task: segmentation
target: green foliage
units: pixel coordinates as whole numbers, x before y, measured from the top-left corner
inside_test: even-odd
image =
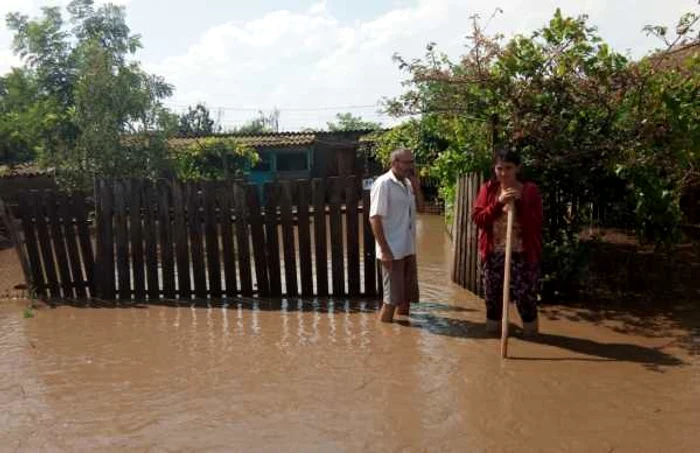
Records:
[[[242,144],[232,138],[207,137],[197,139],[186,145],[174,147],[172,153],[173,166],[177,177],[183,180],[197,180],[201,179],[212,180],[219,180],[242,177],[251,168],[258,163],[259,157],[255,149],[248,145]]]
[[[394,115],[422,115],[380,137],[377,156],[384,159],[396,144],[414,148],[425,173],[439,179],[448,207],[454,194],[454,181],[459,174],[489,170],[491,143],[518,146],[522,151],[527,176],[539,185],[544,198],[546,222],[544,234],[545,283],[548,294],[559,292],[567,284],[575,288],[587,256],[577,234],[590,220],[590,205],[605,206],[623,202],[634,215],[640,237],[663,246],[674,243],[682,217],[678,203],[684,190],[699,183],[700,153],[700,67],[697,56],[679,65],[664,62],[671,52],[663,51],[642,62],[631,62],[604,43],[586,16],[566,17],[558,9],[547,25],[527,35],[518,35],[504,43],[501,36],[487,37],[475,18],[465,54],[456,63],[437,51],[433,44],[428,45],[425,58],[408,61],[396,56],[400,68],[409,74],[408,91],[398,98],[385,101],[387,110]],[[677,38],[667,43],[673,46],[691,37],[700,16],[685,15],[676,28]]]
[[[126,22],[124,8],[109,4],[95,8],[92,0],[74,0],[67,7],[70,19],[65,23],[59,7],[43,8],[41,17],[33,19],[18,13],[8,14],[7,27],[14,32],[14,50],[23,60],[25,67],[4,77],[5,84],[16,87],[13,93],[1,95],[0,104],[13,114],[0,116],[0,134],[12,138],[8,146],[15,155],[36,157],[42,165],[55,168],[59,184],[71,187],[85,187],[91,184],[93,177],[153,176],[163,171],[162,165],[167,162],[164,137],[172,131],[172,115],[161,105],[161,100],[171,95],[172,87],[160,78],[144,72],[138,63],[130,59],[140,46],[140,37],[131,34]],[[23,124],[33,124],[28,128],[23,128]]]
[[[542,297],[546,302],[561,298],[575,297],[585,280],[589,264],[591,249],[591,245],[580,240],[577,234],[570,230],[562,229],[553,236],[546,234],[543,240],[543,254],[545,258],[542,263]]]
[[[23,312],[23,317],[26,319],[30,319],[35,317],[35,311],[37,307],[34,301],[33,300],[29,302],[29,303],[25,308]]]
[[[187,112],[179,117],[179,122],[178,133],[182,135],[191,136],[207,136],[220,131],[220,127],[215,127],[215,121],[211,117],[209,109],[204,104],[197,104],[194,108],[189,107]]]
[[[26,319],[29,319],[34,318],[35,314],[34,315],[34,310],[30,307],[25,307],[25,309],[23,313],[23,317]]]
[[[279,131],[279,118],[280,114],[279,110],[275,110],[268,115],[261,111],[258,112],[258,117],[241,126],[234,128],[227,132],[241,134],[250,134],[252,135],[257,134],[277,132]]]
[[[483,139],[485,132],[485,124],[466,121],[456,117],[428,114],[420,120],[410,120],[377,136],[374,151],[375,155],[383,164],[388,165],[390,153],[397,148],[404,147],[411,149],[415,155],[417,168],[420,176],[436,178],[441,182],[440,195],[445,201],[446,208],[449,214],[455,195],[454,184],[460,175],[475,171],[484,171],[488,165],[490,152],[487,143]]]
[[[328,122],[327,127],[330,132],[350,131],[363,130],[374,130],[382,128],[380,123],[365,121],[359,116],[355,117],[351,113],[347,113],[340,113],[336,114],[337,122]]]
[[[414,120],[410,120],[385,132],[377,134],[375,153],[376,156],[383,164],[388,165],[391,152],[397,148],[404,147],[411,149],[413,152],[418,166],[424,165],[429,161],[431,157],[436,157],[440,152],[445,150],[447,146],[447,142],[436,135],[437,131],[431,125],[427,118],[422,121]]]
[[[618,173],[628,183],[631,191],[630,201],[639,231],[640,238],[644,241],[649,241],[649,238],[655,238],[657,247],[669,247],[680,239],[680,225],[682,221],[682,213],[680,209],[680,201],[681,193],[675,185],[665,176],[660,168],[643,165],[626,167],[619,164]]]
[[[700,184],[700,77],[700,51],[694,55],[675,63],[672,68],[658,69],[665,63],[663,54],[643,62],[634,69],[634,76],[640,81],[638,91],[635,96],[630,96],[623,105],[624,120],[629,132],[627,145],[614,168],[616,174],[627,182],[631,196],[631,205],[636,218],[641,238],[667,248],[680,238],[679,226],[684,221],[679,202],[685,191]]]
[[[37,120],[41,118],[47,118],[52,113],[51,105],[35,102],[38,91],[35,83],[23,70],[14,69],[4,77],[0,77],[0,165],[12,166],[32,160],[40,143],[43,122]]]

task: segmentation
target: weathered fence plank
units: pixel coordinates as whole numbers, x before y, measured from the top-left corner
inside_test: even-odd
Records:
[[[137,179],[132,179],[130,183],[129,222],[129,233],[131,244],[131,249],[134,297],[137,300],[142,300],[146,298],[145,274],[144,248],[143,239],[142,216],[142,198],[143,186],[141,181]]]
[[[216,216],[217,204],[216,196],[217,186],[215,182],[206,182],[203,187],[204,192],[205,218],[205,233],[206,257],[209,287],[208,295],[214,298],[220,298],[222,295],[222,281],[219,244],[217,226],[217,214]]]
[[[248,197],[245,184],[236,182],[233,187],[234,201],[234,211],[236,218],[236,242],[238,257],[238,265],[240,277],[240,287],[242,295],[248,297],[253,296],[250,247],[249,240],[250,234],[248,225],[250,221],[247,207],[248,203]]]
[[[120,299],[127,300],[132,298],[131,287],[131,281],[129,261],[129,252],[127,230],[126,199],[127,195],[122,181],[114,181],[113,187],[114,199],[114,222],[115,236],[116,254],[118,278],[118,294]]]
[[[284,261],[286,292],[285,296],[294,297],[298,296],[297,273],[294,228],[294,222],[292,210],[292,200],[294,187],[292,181],[283,181],[280,186],[280,211],[283,241]]]
[[[51,238],[53,244],[60,280],[60,286],[64,298],[74,298],[75,294],[73,288],[69,264],[68,257],[62,225],[62,220],[59,215],[58,206],[58,200],[55,192],[51,191],[46,191],[44,200],[47,210],[47,217],[50,228]]]
[[[191,252],[191,259],[194,281],[194,293],[196,298],[203,299],[207,297],[207,290],[203,242],[201,200],[199,184],[193,183],[187,184],[188,208],[188,212]]]
[[[72,197],[72,207],[78,232],[81,257],[84,269],[88,282],[88,286],[92,297],[97,297],[95,254],[93,249],[89,227],[89,222],[85,207],[86,201],[80,194],[74,193]]]
[[[247,207],[249,215],[254,257],[256,276],[258,291],[261,296],[269,296],[271,292],[270,287],[270,280],[268,276],[268,271],[264,230],[264,220],[262,216],[258,192],[254,185],[246,185]]]
[[[375,296],[377,292],[377,279],[375,240],[371,229],[370,218],[370,191],[363,191],[363,196],[362,200],[363,210],[364,244],[364,295],[370,297]]]
[[[232,183],[227,182],[216,192],[215,197],[217,204],[220,208],[221,237],[223,258],[223,265],[225,277],[225,294],[229,297],[235,297],[238,292],[238,286],[236,276],[236,254],[234,246],[233,219],[233,212],[235,203],[233,199],[234,193]]]
[[[47,295],[46,288],[46,283],[40,256],[36,226],[32,204],[34,196],[32,193],[22,193],[19,197],[19,210],[24,238],[26,243],[27,253],[31,274],[31,280],[34,286],[34,289],[39,297],[44,297]]]
[[[78,237],[74,223],[74,219],[69,201],[70,200],[67,194],[62,193],[58,195],[59,201],[59,215],[63,220],[67,252],[70,265],[71,277],[70,283],[74,290],[74,296],[81,299],[86,297],[86,280],[83,274],[77,239]]]
[[[313,296],[313,278],[311,242],[310,235],[310,220],[309,203],[311,192],[311,187],[308,180],[300,180],[298,183],[298,202],[297,207],[299,250],[302,296]]]
[[[47,210],[45,196],[38,192],[34,192],[32,207],[34,211],[34,217],[36,220],[40,249],[49,291],[52,298],[60,298],[61,296],[56,267],[56,261],[54,258],[49,230],[49,223],[47,217]]]
[[[345,282],[344,247],[341,205],[345,186],[344,179],[338,177],[330,178],[331,193],[330,202],[331,255],[332,282],[333,290],[333,297],[346,296]]]
[[[472,222],[471,215],[474,202],[482,183],[482,177],[477,174],[471,174],[460,177],[457,183],[457,194],[455,202],[453,225],[453,258],[452,281],[478,295],[482,295],[482,286],[479,263],[478,241],[479,231],[476,225]]]
[[[183,193],[183,185],[179,182],[174,182],[172,190],[174,218],[174,229],[173,229],[176,253],[178,290],[177,291],[179,299],[188,299],[192,296],[189,253],[189,243],[187,225],[185,197]]]
[[[324,181],[320,179],[313,179],[313,186],[314,228],[315,257],[316,271],[316,284],[317,286],[316,295],[320,297],[325,297],[329,294],[327,245],[326,226],[325,200],[326,196],[326,186]]]
[[[101,222],[98,226],[101,248],[99,264],[100,276],[100,297],[107,300],[113,300],[116,294],[115,277],[114,242],[113,217],[113,193],[111,188],[107,181],[103,181],[100,185],[100,191],[99,202],[101,218]]]
[[[168,183],[162,182],[158,185],[159,204],[158,209],[159,218],[160,238],[162,285],[162,292],[165,299],[174,299],[176,293],[174,251],[173,238],[173,226],[171,222],[171,202],[172,192],[171,187]]]
[[[265,242],[267,246],[267,259],[270,289],[270,295],[274,297],[279,297],[282,295],[281,284],[281,271],[279,249],[278,220],[277,216],[278,194],[278,185],[275,183],[266,183],[264,188],[265,204]]]
[[[148,290],[147,292],[149,299],[159,299],[160,295],[160,289],[158,267],[157,212],[157,196],[156,189],[151,182],[144,184],[143,191],[143,201],[144,219],[145,241],[146,254],[145,255],[146,269]]]
[[[348,295],[352,297],[356,297],[360,295],[360,267],[359,234],[358,197],[358,187],[356,178],[350,175],[346,180],[345,202],[346,208],[346,230],[348,285]]]

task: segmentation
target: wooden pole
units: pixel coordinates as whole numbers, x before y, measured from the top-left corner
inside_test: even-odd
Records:
[[[505,253],[505,265],[504,272],[503,295],[502,325],[501,348],[501,352],[502,358],[507,358],[507,353],[509,329],[509,316],[510,294],[511,261],[512,253],[512,234],[514,218],[514,204],[511,200],[508,205],[507,220],[506,248]]]

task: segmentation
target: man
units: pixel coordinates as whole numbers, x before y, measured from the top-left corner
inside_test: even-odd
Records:
[[[399,315],[408,316],[411,302],[418,303],[419,291],[417,278],[416,247],[416,219],[417,205],[422,207],[422,195],[418,181],[415,175],[413,154],[409,149],[400,148],[393,151],[391,155],[391,169],[377,179],[371,188],[370,222],[376,241],[377,259],[381,261],[383,280],[383,302],[380,313],[380,319],[384,322],[392,322],[396,311]]]

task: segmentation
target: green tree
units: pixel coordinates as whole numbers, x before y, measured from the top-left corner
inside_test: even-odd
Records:
[[[178,132],[180,135],[193,136],[207,136],[217,132],[220,128],[215,126],[215,122],[211,117],[209,109],[204,104],[198,104],[193,108],[188,106],[188,111],[179,117],[179,123]]]
[[[336,114],[336,122],[328,122],[327,125],[328,130],[332,132],[364,130],[376,130],[381,129],[381,124],[379,123],[367,121],[363,120],[360,116],[354,116],[348,112],[346,113],[340,113]]]
[[[384,164],[388,166],[389,154],[398,147],[406,147],[412,150],[421,176],[434,177],[443,182],[440,189],[442,198],[449,204],[453,201],[454,192],[452,183],[458,176],[478,168],[484,168],[489,159],[490,151],[486,137],[487,129],[483,123],[465,121],[453,116],[433,114],[424,114],[421,119],[411,119],[385,132],[375,133],[376,137],[375,154]],[[482,139],[469,140],[475,137]]]
[[[589,218],[589,206],[629,201],[641,237],[663,244],[674,239],[679,219],[678,194],[697,178],[698,159],[697,122],[700,75],[696,58],[683,63],[680,71],[659,70],[660,65],[631,62],[605,44],[585,16],[565,17],[558,9],[547,25],[527,35],[518,35],[505,42],[501,36],[486,36],[475,17],[466,52],[457,63],[428,45],[425,59],[407,61],[397,56],[400,68],[409,74],[408,91],[398,98],[386,100],[386,109],[395,115],[420,115],[420,121],[391,131],[394,135],[419,142],[413,146],[427,153],[430,173],[440,178],[446,195],[459,173],[474,171],[490,172],[490,140],[521,147],[529,175],[542,187],[548,220],[545,232],[545,278],[555,290],[574,287],[585,257],[577,237],[581,227]],[[679,34],[691,34],[698,19],[696,15],[685,15],[676,29]],[[441,150],[423,142],[420,130],[430,130],[430,136],[445,139],[449,144]]]
[[[181,145],[173,146],[172,155],[176,176],[183,180],[195,180],[199,179],[216,180],[223,180],[240,177],[247,173],[259,160],[259,156],[253,147],[240,143],[235,138],[209,137],[202,137]]]
[[[239,134],[257,134],[277,132],[279,131],[279,120],[280,114],[279,110],[276,109],[268,115],[259,110],[257,118],[249,121],[241,126],[234,128],[229,132]]]
[[[39,121],[48,119],[51,106],[37,102],[38,90],[35,82],[23,69],[13,69],[11,72],[0,78],[0,165],[12,167],[17,164],[31,161],[35,156],[41,141],[41,133],[46,121]]]
[[[92,0],[74,0],[68,5],[69,21],[65,23],[59,7],[43,8],[41,17],[33,19],[18,13],[8,14],[7,27],[14,32],[14,50],[24,60],[26,76],[32,80],[35,91],[26,90],[25,97],[31,100],[28,110],[36,113],[42,129],[33,136],[39,138],[34,147],[42,165],[56,167],[59,182],[66,185],[84,187],[90,184],[93,176],[154,176],[162,171],[167,160],[165,137],[172,127],[172,114],[162,106],[162,100],[172,94],[172,87],[161,78],[144,72],[137,61],[130,60],[140,47],[140,37],[131,34],[126,22],[125,8],[109,4],[96,8]]]

